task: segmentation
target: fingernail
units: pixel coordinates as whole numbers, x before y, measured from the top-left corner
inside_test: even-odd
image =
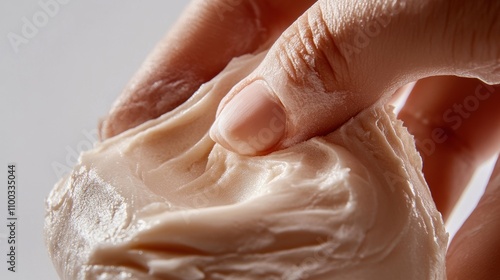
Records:
[[[221,112],[212,126],[210,132],[210,137],[217,142],[226,148],[235,152],[245,155],[255,155],[270,149],[278,143],[282,138],[285,132],[286,122],[286,118],[284,109],[280,102],[275,98],[269,86],[263,80],[258,80],[253,82],[244,88],[229,101]]]

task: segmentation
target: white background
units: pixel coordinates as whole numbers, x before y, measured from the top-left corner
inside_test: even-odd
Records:
[[[58,279],[48,257],[43,238],[44,201],[52,187],[60,176],[53,166],[69,167],[74,163],[76,153],[89,147],[91,141],[95,140],[95,129],[100,117],[104,116],[114,100],[145,57],[177,18],[187,1],[159,0],[142,1],[122,0],[99,1],[95,0],[70,0],[51,16],[27,41],[16,48],[9,42],[8,33],[14,33],[22,36],[23,17],[32,23],[44,11],[37,0],[14,1],[0,0],[0,81],[1,105],[0,116],[0,168],[2,176],[0,187],[0,279]],[[6,184],[7,164],[12,162],[17,164],[18,187],[17,214],[18,218],[17,237],[17,273],[7,272]],[[478,178],[484,182],[475,183],[476,188],[470,192],[474,195],[463,200],[464,205],[449,225],[450,231],[455,231],[465,215],[474,204],[488,175],[487,169]],[[52,0],[40,0],[47,3]]]

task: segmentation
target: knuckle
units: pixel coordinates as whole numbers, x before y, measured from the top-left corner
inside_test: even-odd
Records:
[[[300,84],[308,84],[321,82],[324,91],[331,92],[346,84],[349,75],[347,59],[338,44],[338,40],[334,34],[332,28],[332,16],[328,10],[326,15],[323,7],[315,5],[295,22],[291,27],[284,32],[277,45],[277,56],[282,68],[286,73],[291,81]]]

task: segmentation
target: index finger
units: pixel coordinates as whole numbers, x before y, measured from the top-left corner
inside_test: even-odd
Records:
[[[171,30],[148,57],[140,69],[126,87],[106,118],[100,124],[100,135],[103,139],[111,137],[171,110],[187,100],[196,89],[203,83],[209,80],[222,70],[233,57],[253,52],[261,48],[265,48],[265,43],[276,37],[300,14],[316,1],[309,0],[305,1],[297,1],[292,4],[284,0],[265,1],[237,0],[196,0],[191,2],[178,21]]]

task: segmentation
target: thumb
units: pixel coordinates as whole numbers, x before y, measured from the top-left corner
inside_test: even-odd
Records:
[[[286,30],[271,48],[257,69],[233,88],[221,103],[217,118],[210,132],[212,139],[229,149],[242,154],[250,155],[263,154],[289,146],[314,136],[330,132],[365,108],[387,97],[404,84],[431,75],[456,75],[480,78],[488,82],[500,82],[500,40],[496,34],[500,34],[500,21],[496,16],[500,8],[499,1],[461,1],[453,5],[448,1],[361,1],[336,1],[320,0]]]

